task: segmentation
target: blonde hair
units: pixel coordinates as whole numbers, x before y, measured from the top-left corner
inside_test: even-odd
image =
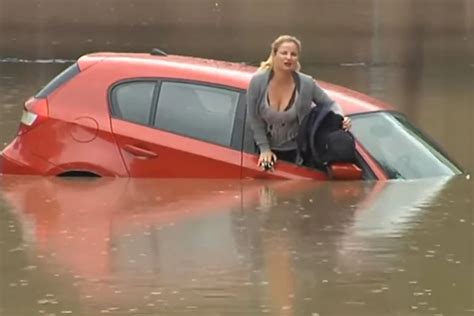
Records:
[[[275,39],[271,45],[271,51],[269,56],[267,60],[266,61],[262,61],[260,64],[259,70],[273,69],[273,58],[278,50],[278,49],[283,43],[290,42],[294,43],[297,47],[298,51],[298,53],[301,53],[302,47],[301,43],[296,37],[288,35],[282,35]],[[299,62],[297,64],[297,68],[296,70],[298,71],[302,68]]]

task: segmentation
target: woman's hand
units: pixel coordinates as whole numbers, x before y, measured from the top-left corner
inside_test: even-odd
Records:
[[[344,117],[342,124],[342,128],[347,131],[348,130],[351,128],[352,124],[352,122],[350,118],[348,117]]]
[[[265,171],[265,165],[269,166],[272,168],[277,159],[276,155],[272,152],[271,151],[267,151],[261,153],[258,160],[258,165],[262,167]]]

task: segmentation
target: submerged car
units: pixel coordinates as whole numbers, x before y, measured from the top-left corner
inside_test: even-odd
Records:
[[[357,164],[335,164],[331,176],[322,171],[285,162],[278,162],[273,172],[263,171],[257,164],[258,154],[246,116],[245,96],[249,81],[256,68],[242,64],[183,56],[169,55],[154,49],[151,53],[95,53],[82,56],[45,86],[25,103],[18,134],[0,154],[0,173],[54,176],[99,176],[177,178],[257,178],[280,179],[351,179],[358,178],[366,180],[408,179],[461,174],[462,170],[431,141],[409,122],[404,115],[395,111],[387,104],[363,94],[332,84],[320,82],[321,87],[341,105],[346,115],[352,118],[352,132],[356,138]]]

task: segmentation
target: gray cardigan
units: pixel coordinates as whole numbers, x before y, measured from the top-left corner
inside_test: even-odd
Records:
[[[270,150],[270,143],[267,135],[266,128],[267,123],[262,119],[261,112],[262,107],[267,106],[264,99],[272,71],[268,70],[262,70],[254,74],[250,81],[247,93],[248,118],[254,134],[254,139],[261,152]],[[330,105],[333,110],[337,113],[342,114],[341,107],[324,92],[311,76],[298,72],[294,72],[295,82],[299,92],[294,104],[296,110],[298,123],[301,123],[304,117],[311,109],[313,102],[317,105],[326,104]]]

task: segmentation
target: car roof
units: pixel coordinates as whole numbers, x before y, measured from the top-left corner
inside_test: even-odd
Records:
[[[257,67],[242,63],[180,55],[159,55],[147,53],[128,53],[106,52],[100,52],[83,55],[77,60],[81,71],[98,62],[105,63],[122,64],[130,66],[149,66],[152,68],[160,67],[170,69],[180,69],[180,75],[187,79],[185,76],[190,75],[194,78],[202,78],[203,81],[209,81],[218,84],[230,85],[240,89],[246,89],[253,74],[257,71]],[[364,94],[344,87],[317,79],[318,84],[334,99],[340,104],[345,114],[349,115],[384,110],[393,110],[393,107],[386,103]]]

